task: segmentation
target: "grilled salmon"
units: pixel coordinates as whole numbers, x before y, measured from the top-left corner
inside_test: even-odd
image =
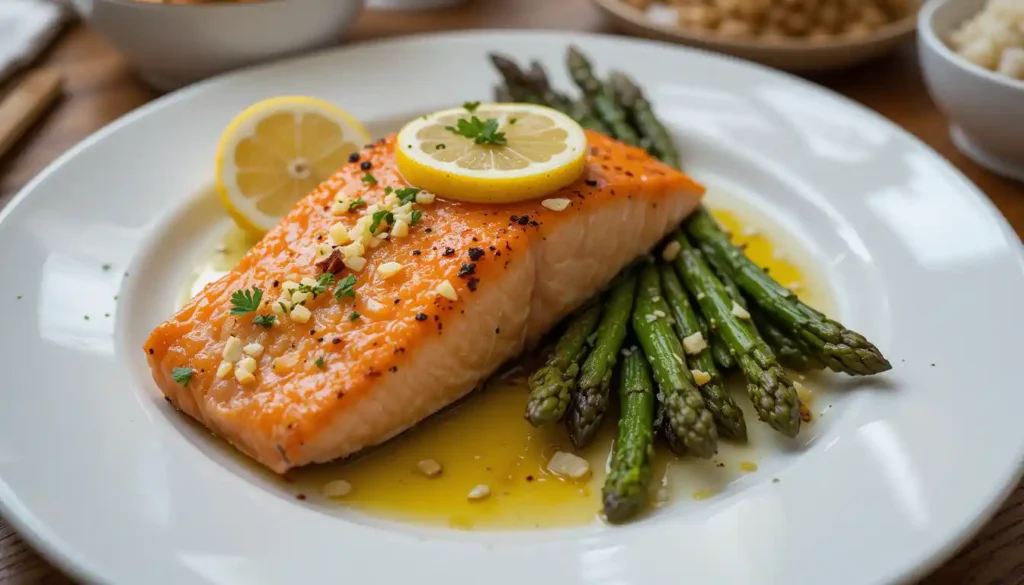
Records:
[[[591,132],[586,170],[577,182],[543,199],[500,205],[473,204],[436,198],[405,237],[393,238],[365,252],[366,266],[356,274],[345,268],[336,278],[355,275],[354,296],[325,293],[305,301],[311,315],[304,323],[282,314],[271,327],[255,315],[268,315],[285,282],[317,277],[326,266],[317,262],[332,226],[340,221],[354,226],[361,212],[338,214],[332,207],[339,189],[357,193],[369,205],[383,200],[386,188],[406,187],[395,166],[393,136],[371,146],[305,198],[226,275],[210,285],[152,332],[143,346],[156,383],[172,404],[279,474],[295,466],[338,459],[391,438],[464,395],[609,282],[629,261],[644,253],[698,205],[704,187],[635,148]],[[245,383],[220,371],[226,343],[252,344],[256,366]],[[232,294],[255,287],[263,293],[257,312],[232,315]],[[568,199],[567,208],[547,203],[544,199]],[[365,184],[368,171],[377,184]]]

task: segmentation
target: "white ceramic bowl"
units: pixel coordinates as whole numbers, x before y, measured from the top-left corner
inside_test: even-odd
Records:
[[[160,90],[170,90],[225,71],[287,55],[328,46],[340,40],[363,8],[364,0],[268,0],[252,3],[221,3],[190,5],[158,4],[133,0],[72,0],[77,10],[91,26],[109,39],[132,64],[145,81]]]
[[[1024,100],[1024,83],[982,68],[955,54],[945,42],[953,30],[983,8],[986,0],[929,0],[920,11],[918,31],[919,56],[928,88],[937,105],[949,117],[951,137],[959,150],[977,163],[1000,175],[1024,181]]]

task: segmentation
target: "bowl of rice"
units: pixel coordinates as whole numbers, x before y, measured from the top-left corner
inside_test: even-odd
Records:
[[[925,80],[933,99],[949,119],[952,140],[959,150],[979,164],[1000,175],[1024,181],[1024,104],[1024,0],[929,0],[919,14],[919,53]]]

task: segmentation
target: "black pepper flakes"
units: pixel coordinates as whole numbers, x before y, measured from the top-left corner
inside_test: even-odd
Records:
[[[470,247],[467,252],[468,255],[471,260],[476,261],[483,257],[485,255],[485,251],[483,249],[475,247]]]
[[[492,245],[488,246],[489,250],[494,251],[498,250],[497,249],[496,246]]]
[[[530,221],[529,224],[532,227],[539,227],[540,223],[536,221]]]
[[[300,493],[296,495],[296,498],[301,501],[303,501],[307,499],[307,496],[304,494]]]
[[[596,187],[598,183],[596,180],[592,179],[587,179],[586,181],[585,179],[585,184],[591,187]]]
[[[278,280],[274,280],[272,283],[272,286],[275,287],[275,288],[280,286],[280,282]]]
[[[311,329],[309,332],[310,335],[315,335],[316,331],[315,329]]]
[[[527,215],[523,215],[518,218],[517,223],[524,226],[528,224],[530,220],[529,216]]]
[[[500,334],[500,328],[495,328],[495,334]]]
[[[153,355],[155,352],[154,348],[149,348],[148,353],[151,355]]]
[[[427,233],[432,233],[432,228],[428,227],[423,230]]]
[[[449,257],[447,256],[452,256],[455,254],[455,250],[451,247],[447,247],[444,249],[443,256]]]
[[[325,340],[325,338],[324,337],[321,337],[317,338],[317,340],[319,343],[323,343]]]
[[[358,152],[353,152],[353,153],[349,155],[348,162],[351,163],[355,163],[359,161],[360,160],[360,156]]]
[[[526,476],[526,482],[530,482],[534,481],[534,476],[530,475]]]
[[[510,217],[510,221],[514,223],[518,222],[519,220],[519,216],[517,215],[511,215]]]
[[[423,321],[427,320],[428,316],[424,313],[420,312],[414,318],[418,321]]]
[[[392,366],[388,368],[389,372],[394,373],[398,371],[398,367],[396,366]]]
[[[417,249],[412,251],[412,255],[417,256],[421,255],[421,251]]]
[[[332,343],[336,345],[341,343],[342,340],[338,337],[334,337],[336,338],[333,338]]]
[[[471,292],[476,292],[478,285],[480,279],[473,277],[468,280],[467,285]]]
[[[371,161],[366,160],[368,161],[363,161],[360,165],[360,169],[364,171],[368,171],[372,169],[372,165]]]
[[[457,275],[457,276],[461,277],[468,276],[475,274],[476,265],[473,263],[463,263]]]
[[[393,301],[395,305],[399,304],[401,301],[401,299],[399,298],[395,298]]]

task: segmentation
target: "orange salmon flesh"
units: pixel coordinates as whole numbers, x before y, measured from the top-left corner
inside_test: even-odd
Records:
[[[415,206],[424,213],[406,237],[392,239],[365,252],[366,267],[356,274],[355,297],[335,298],[329,291],[305,302],[313,317],[303,324],[282,316],[269,328],[254,323],[254,313],[231,315],[231,293],[256,286],[264,292],[259,314],[269,314],[284,281],[319,276],[314,251],[337,221],[352,227],[361,214],[360,210],[335,217],[330,210],[338,190],[355,193],[369,204],[382,202],[385,187],[406,188],[395,165],[394,137],[380,140],[307,196],[230,271],[153,330],[143,347],[157,386],[175,406],[274,471],[341,458],[385,441],[462,397],[606,285],[628,263],[651,248],[699,204],[704,188],[685,175],[651,158],[646,152],[588,131],[589,154],[585,172],[575,183],[542,199],[508,204],[473,204],[439,198],[432,204]],[[253,383],[241,384],[233,374],[220,379],[216,374],[228,337],[262,345]],[[572,204],[561,212],[546,208],[540,203],[547,198],[568,198]],[[388,279],[375,272],[385,262],[399,262],[403,268]],[[459,297],[452,301],[435,291],[447,279]],[[187,384],[174,380],[174,368],[192,368]],[[362,179],[368,171],[378,183],[366,186]]]

